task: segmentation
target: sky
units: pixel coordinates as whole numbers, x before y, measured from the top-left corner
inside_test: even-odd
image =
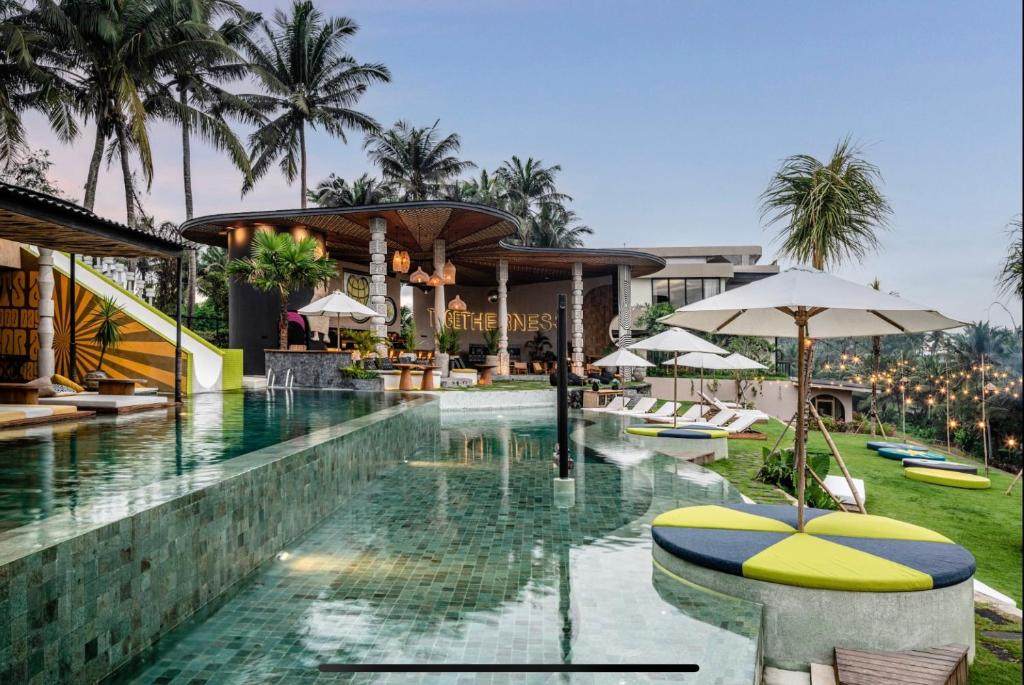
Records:
[[[1010,324],[1010,316],[998,305],[993,280],[1007,249],[1006,225],[1022,207],[1022,18],[1020,1],[723,2],[690,0],[597,1],[384,0],[360,3],[319,0],[324,12],[352,17],[362,28],[350,46],[357,60],[388,64],[394,80],[371,89],[360,108],[386,125],[401,119],[460,133],[463,157],[490,171],[514,154],[560,164],[559,188],[574,198],[573,208],[594,231],[588,246],[764,244],[766,262],[774,260],[776,227],[766,227],[759,213],[759,196],[784,158],[801,152],[825,159],[839,139],[849,135],[884,175],[884,189],[894,213],[880,252],[836,272],[859,283],[878,277],[884,288],[960,319]],[[242,199],[238,173],[216,152],[194,141],[193,179],[197,215],[230,211],[297,207],[299,188],[272,172]],[[153,130],[156,175],[144,205],[159,220],[183,221],[179,131],[157,124]],[[72,146],[61,146],[38,120],[30,120],[30,145],[51,149],[54,177],[70,196],[81,199],[93,134],[91,127]],[[314,131],[310,137],[310,185],[332,172],[348,179],[372,170],[357,133],[347,143]],[[96,212],[123,221],[123,191],[115,168],[101,176]],[[270,16],[285,0],[249,0],[248,6]],[[1002,299],[1019,325],[1020,303]]]

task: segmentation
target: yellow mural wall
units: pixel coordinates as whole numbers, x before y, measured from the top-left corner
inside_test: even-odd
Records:
[[[23,251],[21,270],[0,270],[0,376],[5,381],[30,380],[37,377],[38,339],[37,335],[39,290],[36,258]],[[119,346],[107,349],[101,370],[116,378],[142,378],[163,391],[172,391],[174,386],[174,344],[125,314],[122,328],[123,340]],[[89,371],[96,370],[101,352],[100,346],[93,341],[98,324],[94,315],[98,297],[78,284],[76,291],[77,377],[82,378]],[[57,374],[69,375],[70,345],[69,278],[54,270],[55,335],[54,344]],[[183,379],[187,379],[188,353],[183,351],[182,369]]]

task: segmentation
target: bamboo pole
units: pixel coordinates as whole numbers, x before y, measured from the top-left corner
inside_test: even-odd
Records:
[[[813,478],[839,508],[840,511],[847,511],[839,498],[826,486],[824,482],[813,469],[808,463],[807,470]]]
[[[854,500],[861,513],[867,514],[866,509],[855,486],[849,472],[841,455],[830,434],[827,430],[822,419],[814,407],[812,403],[808,403],[809,409],[824,437],[851,490]]]
[[[1024,470],[1020,470],[1011,483],[1005,494],[1010,495],[1015,485],[1021,480],[1022,474],[1024,474]]]
[[[788,431],[792,424],[795,419],[795,413],[786,425],[769,453],[766,458],[766,459],[771,457],[775,454],[779,447],[784,437]]]

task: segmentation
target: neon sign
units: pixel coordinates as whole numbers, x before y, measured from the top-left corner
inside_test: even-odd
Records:
[[[445,325],[455,330],[472,331],[483,331],[498,328],[498,317],[496,312],[486,312],[454,311],[448,310],[445,316]],[[544,312],[538,313],[509,313],[507,317],[507,329],[509,333],[518,332],[532,332],[553,330],[555,326],[554,317],[551,313]],[[432,327],[435,320],[433,308],[427,308],[429,318]]]

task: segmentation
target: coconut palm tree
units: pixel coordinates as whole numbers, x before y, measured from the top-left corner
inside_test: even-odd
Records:
[[[291,292],[304,288],[313,288],[324,284],[337,273],[335,261],[324,255],[318,255],[320,247],[314,237],[305,237],[295,241],[288,233],[257,232],[253,238],[251,257],[231,260],[227,268],[229,275],[247,282],[254,287],[265,292],[277,292],[279,299],[279,338],[280,350],[288,347],[288,298]]]
[[[308,193],[310,200],[323,207],[361,206],[379,204],[394,201],[394,190],[390,185],[368,175],[364,173],[350,184],[340,177],[331,174]]]
[[[583,247],[584,243],[583,235],[593,235],[593,230],[585,225],[578,223],[578,217],[573,211],[556,204],[546,204],[541,207],[540,211],[525,221],[530,228],[524,233],[530,237],[530,245],[538,247],[567,248]]]
[[[44,65],[37,62],[36,56],[45,46],[45,36],[33,25],[23,7],[13,0],[0,0],[0,169],[5,169],[16,163],[25,151],[25,132],[21,116],[27,109],[42,113],[61,142],[70,143],[78,133],[70,96],[61,79]]]
[[[205,142],[226,153],[246,179],[251,179],[251,170],[247,151],[225,119],[227,113],[249,125],[256,125],[263,120],[258,108],[246,97],[233,94],[221,87],[226,82],[241,79],[249,74],[248,68],[235,51],[260,21],[260,15],[246,10],[233,0],[196,0],[177,6],[188,21],[186,34],[180,37],[188,41],[189,33],[197,30],[208,38],[195,42],[193,53],[185,60],[181,54],[168,68],[168,77],[157,91],[147,98],[147,108],[171,120],[181,128],[182,142],[182,165],[186,221],[194,217],[191,165],[191,137],[194,131]],[[188,281],[186,316],[190,326],[195,309],[197,274],[197,248],[187,249]]]
[[[463,182],[463,193],[468,201],[478,204],[503,209],[506,203],[505,199],[506,193],[504,186],[496,174],[489,174],[486,169],[482,169],[477,177]]]
[[[1010,243],[1007,255],[997,278],[997,285],[1001,293],[1005,295],[1015,296],[1019,300],[1024,298],[1024,227],[1022,227],[1022,219],[1019,215],[1010,221],[1007,232],[1010,237]]]
[[[799,154],[786,159],[761,197],[763,218],[769,224],[784,223],[779,235],[782,255],[821,270],[838,266],[851,258],[859,260],[879,247],[877,232],[885,227],[892,210],[878,186],[882,178],[877,167],[863,159],[859,150],[846,137],[837,144],[826,164],[809,155]],[[808,345],[806,349],[798,352],[806,355],[805,367],[808,381],[812,370],[813,345]]]
[[[136,223],[135,191],[130,159],[137,158],[147,185],[152,180],[153,166],[148,127],[154,115],[146,107],[146,96],[159,88],[159,77],[169,65],[193,56],[196,43],[205,40],[201,27],[195,25],[177,9],[177,3],[148,0],[120,0],[98,3],[87,0],[37,0],[29,19],[45,35],[46,49],[39,54],[38,61],[52,71],[63,75],[63,86],[73,95],[75,107],[85,120],[93,122],[96,130],[86,183],[83,206],[93,209],[101,163],[106,151],[108,163],[116,158],[120,163],[125,192],[126,216],[129,226]],[[107,151],[107,140],[115,141]]]
[[[253,179],[260,179],[276,161],[289,183],[299,176],[301,207],[307,207],[307,126],[325,131],[347,143],[346,129],[372,133],[380,128],[371,116],[353,109],[371,84],[390,81],[390,71],[381,63],[358,63],[346,50],[349,39],[358,32],[358,25],[346,17],[326,18],[307,0],[295,0],[289,13],[276,10],[273,25],[263,22],[261,38],[245,41],[252,69],[266,92],[261,102],[275,111],[250,137]],[[243,184],[243,193],[252,189],[252,181]]]
[[[527,221],[545,205],[562,204],[573,199],[568,195],[557,191],[555,180],[562,167],[558,165],[544,166],[541,160],[530,157],[524,163],[518,156],[514,156],[499,167],[495,175],[504,188],[504,194],[507,210],[522,220],[522,225],[526,226],[522,240],[525,244],[530,244],[531,240]]]
[[[417,127],[401,120],[388,130],[374,133],[367,137],[364,146],[371,161],[380,168],[385,181],[393,183],[401,192],[405,200],[416,201],[437,197],[442,194],[445,184],[465,171],[476,166],[472,162],[461,160],[456,156],[461,147],[460,137],[455,132],[442,137],[438,129],[439,119],[430,127]]]
[[[784,223],[779,235],[782,255],[822,270],[840,265],[851,258],[858,260],[879,247],[878,231],[886,228],[891,208],[878,186],[882,178],[877,167],[863,159],[860,152],[847,138],[837,144],[830,159],[825,163],[809,155],[796,155],[786,159],[761,197],[762,215],[768,225]]]

